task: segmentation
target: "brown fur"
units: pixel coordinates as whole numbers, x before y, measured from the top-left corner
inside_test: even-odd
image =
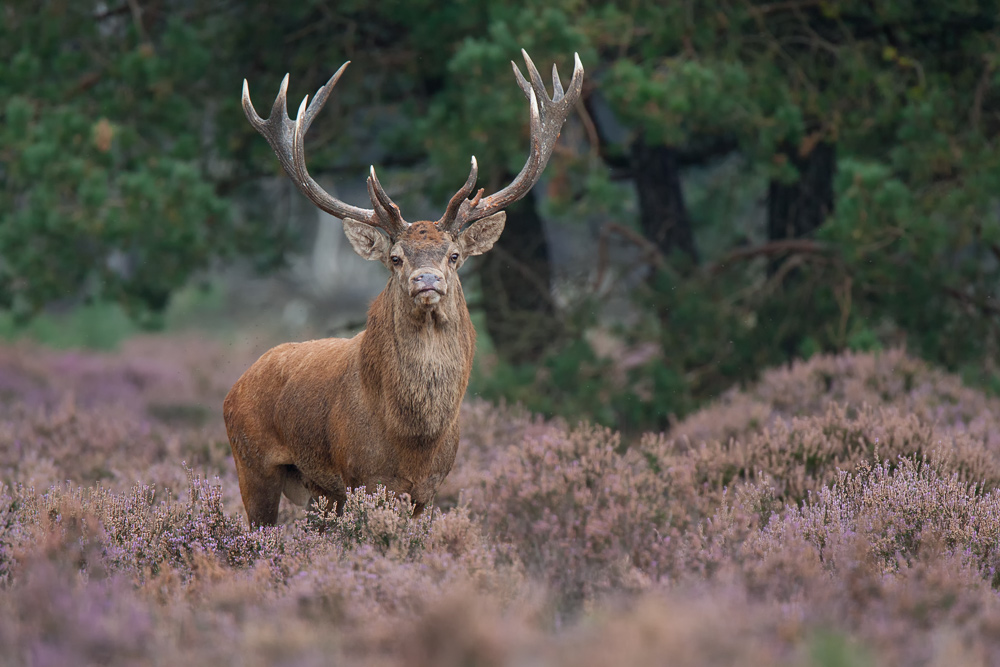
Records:
[[[503,229],[503,213],[473,224],[455,239],[430,223],[416,222],[394,242],[363,224],[345,219],[345,230],[356,251],[365,258],[382,260],[392,272],[387,286],[368,309],[367,329],[349,340],[334,338],[283,344],[268,351],[243,374],[224,400],[224,417],[238,473],[242,496],[251,526],[275,524],[282,492],[298,505],[322,494],[342,507],[348,487],[384,485],[392,492],[409,494],[419,514],[453,466],[459,441],[458,414],[472,367],[476,336],[456,271],[467,256],[487,251]],[[415,278],[440,274],[440,298],[432,304],[414,289],[426,285]]]

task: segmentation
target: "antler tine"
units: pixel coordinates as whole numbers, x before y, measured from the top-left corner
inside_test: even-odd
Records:
[[[368,180],[369,195],[374,205],[386,224],[386,230],[394,238],[408,227],[401,215],[399,208],[386,193],[377,177],[374,166],[371,166]]]
[[[542,78],[530,57],[524,49],[521,49],[521,53],[527,67],[532,87],[538,96],[548,99],[548,97],[544,82]],[[512,60],[512,65],[514,64]]]
[[[373,180],[369,177],[366,182],[369,196],[375,208],[374,210],[376,219],[391,219],[389,213],[381,203],[378,198],[374,188]],[[392,236],[391,231],[389,236]]]
[[[466,201],[474,189],[478,176],[478,164],[475,156],[472,156],[470,173],[466,182],[460,190],[451,198],[444,214],[435,224],[441,229],[456,234],[459,230],[455,228],[455,224],[458,220],[458,213],[462,204]],[[484,191],[480,188],[479,195]]]
[[[251,124],[269,143],[286,173],[301,192],[305,195],[319,208],[339,218],[349,218],[383,228],[391,235],[399,231],[390,210],[379,211],[349,205],[327,193],[308,173],[304,152],[304,138],[311,124],[328,99],[334,87],[350,62],[346,61],[316,94],[310,103],[307,95],[301,102],[294,121],[287,114],[287,103],[288,73],[283,79],[269,117],[265,120],[258,115],[250,99],[248,82],[243,80],[242,105],[246,116]],[[398,207],[394,210],[398,217]]]
[[[529,102],[530,149],[528,159],[518,175],[508,186],[488,197],[469,200],[464,188],[453,198],[442,221],[446,219],[457,197],[461,201],[454,219],[449,226],[458,232],[466,223],[483,218],[498,212],[524,197],[537,182],[551,155],[564,123],[580,96],[582,89],[584,70],[578,54],[574,54],[574,70],[568,88],[564,90],[559,77],[557,67],[553,64],[553,97],[549,97],[542,78],[526,51],[521,50],[528,72],[527,79],[515,63],[511,62],[517,83]]]

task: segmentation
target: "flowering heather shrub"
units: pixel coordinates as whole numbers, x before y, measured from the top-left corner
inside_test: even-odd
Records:
[[[280,548],[279,534],[274,528],[248,532],[240,519],[224,512],[221,490],[188,471],[189,486],[186,501],[168,498],[158,502],[156,488],[138,484],[125,493],[115,493],[103,487],[79,487],[55,486],[39,497],[22,488],[17,504],[21,515],[19,521],[23,540],[34,531],[50,529],[65,522],[89,522],[99,524],[102,547],[101,567],[133,575],[140,582],[156,574],[166,565],[182,570],[190,570],[196,555],[207,554],[232,567],[250,567],[258,558],[276,555]]]
[[[203,475],[219,475],[226,506],[239,508],[239,492],[228,442],[220,415],[222,400],[230,385],[257,353],[244,344],[228,346],[192,337],[143,337],[130,342],[117,354],[54,351],[23,343],[0,347],[0,483],[32,484],[39,490],[64,481],[87,485],[98,482],[109,490],[126,491],[139,481],[183,496],[189,486],[181,462],[186,460]]]
[[[761,482],[732,498],[686,542],[687,565],[695,581],[740,581],[753,599],[778,604],[786,611],[793,610],[799,628],[828,627],[878,649],[881,664],[985,664],[974,654],[995,655],[1000,646],[1000,634],[996,633],[1000,600],[995,590],[997,553],[1000,548],[1000,491],[983,494],[977,486],[959,481],[958,475],[940,476],[929,463],[903,457],[894,463],[862,464],[855,473],[842,472],[836,484],[810,496],[804,505],[783,508],[773,503],[773,490]],[[951,633],[965,638],[942,653],[941,642]]]
[[[713,587],[645,595],[633,606],[608,614],[597,623],[584,624],[563,635],[548,650],[552,664],[579,667],[597,667],[603,665],[766,665],[797,664],[792,658],[791,643],[783,636],[788,624],[787,616],[777,605],[750,601],[734,586]]]
[[[707,441],[695,446],[688,438],[676,439],[650,435],[643,438],[638,448],[673,479],[675,488],[683,488],[699,510],[697,515],[706,516],[717,506],[723,491],[728,485],[756,479],[763,472],[774,486],[780,500],[795,503],[803,501],[806,495],[836,481],[840,470],[852,470],[860,463],[874,460],[875,455],[891,459],[904,455],[926,456],[944,472],[957,472],[964,481],[983,482],[988,489],[1000,486],[1000,450],[992,448],[992,439],[961,429],[943,428],[924,421],[913,413],[903,413],[894,408],[864,406],[855,410],[835,403],[828,405],[823,414],[774,421],[767,427],[737,439]]]
[[[154,433],[150,422],[133,419],[133,414],[120,407],[107,407],[100,411],[80,409],[72,398],[68,396],[60,404],[51,408],[40,407],[30,408],[20,404],[12,408],[7,418],[0,421],[0,479],[10,482],[30,483],[42,488],[69,478],[79,481],[95,481],[115,476],[112,466],[119,461],[127,461],[137,442],[144,446],[135,454],[148,460],[163,457],[161,433]]]
[[[364,486],[348,491],[342,513],[335,513],[326,498],[320,498],[318,505],[313,507],[309,514],[309,523],[322,532],[328,533],[341,544],[348,547],[369,544],[382,556],[391,551],[405,558],[412,558],[421,552],[429,536],[432,511],[417,519],[413,519],[413,509],[408,497],[399,498],[389,493],[384,486],[378,485],[373,493],[369,494]]]
[[[666,537],[672,508],[667,479],[650,467],[646,459],[629,449],[623,453],[619,435],[605,428],[582,426],[570,432],[560,431],[528,438],[509,448],[493,464],[479,487],[469,491],[470,509],[481,518],[488,533],[515,545],[529,571],[546,579],[570,602],[592,599],[596,594],[619,589],[641,588],[647,581],[642,572],[658,574],[660,562],[669,543]]]
[[[138,337],[125,343],[120,352],[108,353],[52,350],[26,342],[0,346],[0,406],[21,403],[29,407],[54,406],[70,395],[83,408],[107,405],[123,405],[131,409],[146,409],[149,405],[179,403],[191,405],[219,400],[243,371],[264,349],[246,344],[226,345],[195,336],[159,337]]]
[[[460,411],[461,428],[460,453],[451,472],[439,489],[436,499],[437,504],[446,507],[453,507],[458,504],[461,492],[479,485],[489,473],[491,464],[502,456],[508,447],[525,439],[558,433],[566,427],[557,421],[547,422],[518,406],[510,406],[502,403],[496,407],[484,401],[472,399],[464,402]]]
[[[254,564],[258,558],[276,556],[280,550],[280,535],[275,528],[265,528],[248,532],[240,519],[225,512],[222,500],[221,486],[207,484],[204,480],[188,471],[190,484],[188,498],[181,513],[170,521],[162,535],[161,539],[167,562],[177,565],[187,565],[196,553],[201,552],[213,555],[231,567],[245,567]]]
[[[685,437],[694,442],[740,438],[778,420],[787,420],[793,417],[824,414],[831,403],[857,409],[864,406],[896,408],[900,413],[913,414],[925,422],[943,426],[960,426],[990,435],[992,445],[1000,450],[1000,437],[996,415],[1000,414],[1000,400],[963,386],[957,377],[927,366],[923,361],[908,357],[901,349],[876,353],[845,353],[838,355],[817,355],[806,361],[797,361],[790,365],[765,372],[759,382],[746,390],[732,389],[713,404],[683,420],[671,429],[671,437]]]
[[[961,481],[958,475],[942,476],[929,463],[901,457],[897,463],[863,464],[854,473],[840,472],[836,483],[813,493],[803,505],[788,508],[747,541],[744,548],[769,554],[789,543],[804,542],[810,545],[826,570],[851,567],[850,561],[856,557],[853,548],[860,538],[866,545],[865,558],[882,573],[892,572],[920,561],[950,555],[967,557],[982,572],[989,575],[994,586],[1000,585],[1000,490],[984,494],[977,485]]]
[[[399,625],[458,588],[505,606],[518,597],[524,585],[519,566],[509,553],[488,544],[464,508],[419,520],[419,532],[405,526],[410,510],[384,494],[352,493],[353,527],[368,526],[344,540],[350,530],[345,519],[340,531],[321,532],[304,520],[287,527],[251,531],[222,509],[217,489],[192,474],[188,500],[156,500],[154,489],[138,486],[124,495],[99,488],[56,487],[40,497],[28,490],[13,530],[2,534],[12,550],[9,583],[0,596],[0,636],[15,653],[15,664],[38,664],[37,651],[62,657],[73,649],[100,662],[147,660],[160,650],[171,656],[178,650],[148,637],[164,630],[157,625],[180,621],[180,612],[213,615],[203,627],[183,621],[204,655],[223,614],[236,612],[247,624],[228,622],[228,635],[249,635],[286,605],[314,646],[317,635],[340,628],[339,649],[369,653],[380,645],[398,639]],[[122,626],[115,636],[131,627],[125,616],[134,612],[143,620],[142,641],[150,644],[134,651],[123,641],[122,652],[98,655],[80,635],[90,625],[108,622]],[[385,531],[378,530],[378,513],[385,524],[399,529],[399,534],[419,533],[419,548],[385,548]],[[29,595],[43,605],[31,621],[62,632],[62,623],[74,626],[59,636],[20,627]],[[367,523],[357,515],[368,511]],[[84,620],[82,613],[98,617]]]
[[[13,563],[13,548],[15,537],[15,531],[19,529],[18,520],[18,511],[21,504],[9,493],[10,489],[0,484],[0,587],[8,581]]]
[[[143,658],[154,631],[149,609],[136,595],[128,580],[110,575],[101,567],[100,547],[101,537],[100,524],[91,516],[83,513],[72,517],[46,518],[15,551],[16,564],[11,579],[0,595],[0,643],[4,648],[0,664],[21,665],[104,664],[135,662]]]
[[[462,440],[455,467],[433,507],[417,520],[384,489],[352,491],[342,516],[283,507],[279,528],[250,531],[242,515],[238,484],[220,414],[221,398],[255,354],[244,346],[148,337],[130,343],[116,355],[52,352],[19,344],[0,351],[0,664],[361,664],[365,665],[656,664],[725,665],[992,664],[1000,653],[1000,463],[1000,404],[898,352],[822,357],[767,373],[759,384],[733,392],[664,433],[627,442],[610,430],[542,421],[520,409],[470,400],[462,409]]]
[[[536,600],[518,600],[518,606],[505,608],[493,599],[479,595],[470,587],[456,586],[448,594],[429,604],[402,637],[399,653],[405,664],[426,667],[473,665],[492,666],[528,664],[541,664],[538,658],[542,636],[538,630],[539,622],[544,614]]]
[[[183,392],[182,369],[172,365],[169,359],[159,359],[155,357],[131,358],[74,351],[55,352],[26,343],[19,343],[0,352],[0,400],[6,404],[17,402],[33,407],[52,407],[68,394],[72,396],[85,407],[113,404],[135,407],[142,404],[144,390],[154,385],[179,394]]]

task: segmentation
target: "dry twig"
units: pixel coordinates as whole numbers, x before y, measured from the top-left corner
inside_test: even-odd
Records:
[[[608,222],[603,225],[600,232],[598,243],[598,261],[596,274],[593,286],[593,291],[597,292],[602,284],[610,262],[609,251],[609,241],[612,234],[616,234],[636,246],[644,253],[642,262],[660,268],[666,267],[665,258],[657,246],[636,231],[615,222]]]

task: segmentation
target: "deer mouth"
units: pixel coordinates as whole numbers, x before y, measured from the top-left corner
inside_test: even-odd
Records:
[[[438,303],[443,295],[441,291],[434,287],[430,286],[427,286],[422,288],[413,294],[414,301],[419,305],[429,306]]]

